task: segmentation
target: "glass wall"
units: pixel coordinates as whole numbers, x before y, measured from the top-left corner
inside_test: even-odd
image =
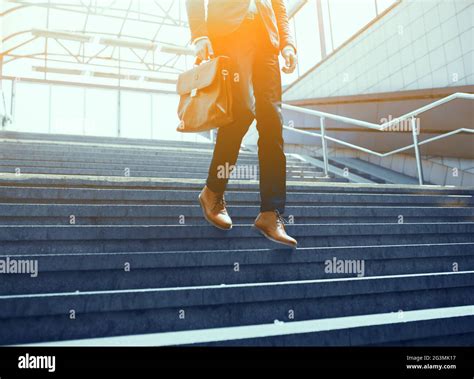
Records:
[[[41,84],[21,82],[16,82],[15,87],[15,93],[13,109],[13,115],[14,123],[6,128],[20,131],[43,132],[50,132],[50,86],[45,84]]]
[[[91,88],[87,88],[85,94],[85,107],[84,130],[84,134],[88,135],[103,136],[117,136],[118,118],[118,95],[117,91]]]
[[[151,138],[151,95],[146,93],[126,91],[121,91],[120,96],[120,137]]]
[[[50,132],[60,134],[84,134],[84,103],[85,99],[84,95],[85,89],[79,87],[57,86],[50,86]]]
[[[331,51],[337,48],[350,38],[350,37],[376,17],[376,2],[373,0],[359,0],[355,1],[345,0],[323,0],[324,7],[328,7],[328,21],[330,21],[328,30],[331,42]]]
[[[398,1],[396,0],[307,0],[290,20],[290,26],[296,41],[299,65],[297,72],[292,75],[286,75],[282,77],[284,86],[290,84],[304,74],[354,35],[389,7]]]
[[[300,76],[314,66],[315,62],[321,61],[322,55],[321,46],[319,36],[319,26],[317,14],[316,0],[308,1],[294,17],[294,26],[295,32],[294,34],[297,45],[299,56],[298,68]]]
[[[179,99],[178,95],[174,94],[140,91],[111,89],[42,83],[35,83],[24,81],[18,81],[14,84],[13,117],[14,123],[6,126],[5,130],[30,132],[87,135],[134,138],[198,141],[206,142],[206,139],[196,134],[185,134],[177,132],[178,118],[176,112]],[[11,92],[12,80],[2,80],[2,85],[8,109],[12,97]]]
[[[8,3],[2,22],[3,51],[11,51],[3,56],[2,75],[6,78],[20,78],[12,90],[12,80],[3,80],[1,114],[4,101],[8,112],[15,121],[6,128],[24,131],[159,139],[202,140],[201,136],[176,133],[178,96],[173,93],[175,85],[167,81],[152,81],[158,73],[162,80],[176,77],[179,72],[191,67],[193,60],[185,55],[144,47],[140,43],[153,41],[158,44],[169,44],[184,48],[190,42],[183,1],[164,0],[159,2],[137,1],[128,2],[103,1],[98,9],[92,9],[79,0],[64,2],[53,0],[46,6],[40,2],[30,2],[24,7],[16,7],[14,0]],[[294,82],[398,0],[288,0],[290,26],[296,41],[299,62],[298,69],[291,75],[282,75],[284,86]],[[74,35],[63,33],[60,38],[47,37],[50,30],[75,31]],[[118,36],[124,37],[124,41],[117,40]],[[105,36],[113,39],[101,41]],[[88,42],[79,42],[85,37]]]

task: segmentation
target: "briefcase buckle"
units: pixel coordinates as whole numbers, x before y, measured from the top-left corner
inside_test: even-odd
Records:
[[[196,88],[192,89],[192,90],[190,94],[191,97],[195,97],[197,94],[197,88]]]

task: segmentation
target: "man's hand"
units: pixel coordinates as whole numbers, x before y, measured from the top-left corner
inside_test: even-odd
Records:
[[[209,38],[205,37],[199,39],[195,42],[196,56],[198,60],[202,61],[207,60],[212,56],[214,55],[214,54],[211,42],[210,42]]]
[[[289,46],[284,47],[281,52],[282,56],[285,60],[285,65],[282,69],[283,73],[290,74],[294,72],[297,64],[297,58],[295,50],[291,45],[287,45]]]

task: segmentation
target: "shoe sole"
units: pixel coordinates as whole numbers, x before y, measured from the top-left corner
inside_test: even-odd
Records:
[[[221,230],[223,230],[227,231],[232,229],[232,225],[228,228],[224,228],[216,224],[209,219],[206,214],[204,209],[205,209],[200,196],[198,198],[201,208],[202,212],[203,212],[203,216],[207,222],[211,224],[213,226]]]
[[[268,235],[263,231],[256,226],[254,224],[252,227],[255,229],[265,237],[269,240],[275,243],[286,246],[293,248],[291,249],[296,249],[297,247],[297,245],[295,245],[276,240]]]

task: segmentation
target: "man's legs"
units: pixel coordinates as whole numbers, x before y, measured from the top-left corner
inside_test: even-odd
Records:
[[[252,25],[245,22],[236,32],[228,36],[212,40],[214,51],[216,55],[224,55],[230,57],[232,66],[232,72],[229,79],[232,80],[234,122],[228,125],[218,128],[216,142],[206,184],[213,192],[224,192],[228,181],[228,177],[221,178],[217,175],[221,167],[232,166],[236,163],[243,138],[255,117],[253,109],[254,105],[252,89],[252,76],[253,62],[255,51],[255,44],[251,37]]]
[[[243,113],[236,122],[218,129],[217,136],[212,159],[208,174],[206,184],[212,191],[220,193],[225,191],[229,179],[227,176],[221,177],[217,173],[222,172],[228,173],[223,167],[233,167],[237,161],[242,139],[253,121],[254,117],[252,113],[248,114]]]
[[[259,135],[258,146],[260,169],[261,212],[278,210],[280,214],[284,214],[286,197],[286,157],[284,153],[284,147],[281,109],[280,105],[281,99],[281,80],[278,53],[273,50],[269,47],[260,49],[255,59],[254,66],[253,86],[255,95],[257,127]]]
[[[255,222],[255,227],[270,240],[293,247],[297,246],[297,241],[286,234],[281,215],[285,211],[286,189],[286,159],[283,148],[282,121],[280,105],[281,97],[281,82],[278,58],[278,53],[271,45],[261,20],[246,22],[231,36],[212,41],[215,53],[219,55],[226,55],[230,57],[234,67],[231,77],[238,73],[238,81],[233,83],[233,108],[235,119],[233,123],[219,128],[206,186],[200,196],[201,204],[206,218],[216,226],[225,229],[230,229],[232,224],[226,210],[223,196],[229,177],[218,178],[219,167],[232,166],[236,163],[242,139],[256,115],[257,120],[260,174],[261,212]],[[253,101],[255,96],[255,108]]]
[[[227,212],[224,198],[224,194],[228,181],[230,172],[225,168],[234,166],[238,157],[242,139],[255,117],[253,111],[252,74],[253,62],[255,51],[255,43],[252,37],[254,28],[251,22],[244,21],[240,28],[229,36],[211,39],[215,55],[222,55],[230,57],[231,65],[231,72],[229,76],[232,86],[233,103],[232,107],[234,118],[233,122],[218,129],[216,142],[206,184],[199,197],[204,216],[210,223],[219,228],[229,230],[232,226],[232,221]]]
[[[260,179],[261,211],[256,220],[254,225],[264,236],[273,241],[293,248],[297,247],[297,241],[286,233],[282,215],[285,211],[286,191],[286,157],[284,153],[284,147],[281,108],[281,80],[278,53],[267,41],[262,40],[255,56],[253,72],[253,86],[256,103],[256,111],[257,127],[259,135],[258,146],[260,169]]]

